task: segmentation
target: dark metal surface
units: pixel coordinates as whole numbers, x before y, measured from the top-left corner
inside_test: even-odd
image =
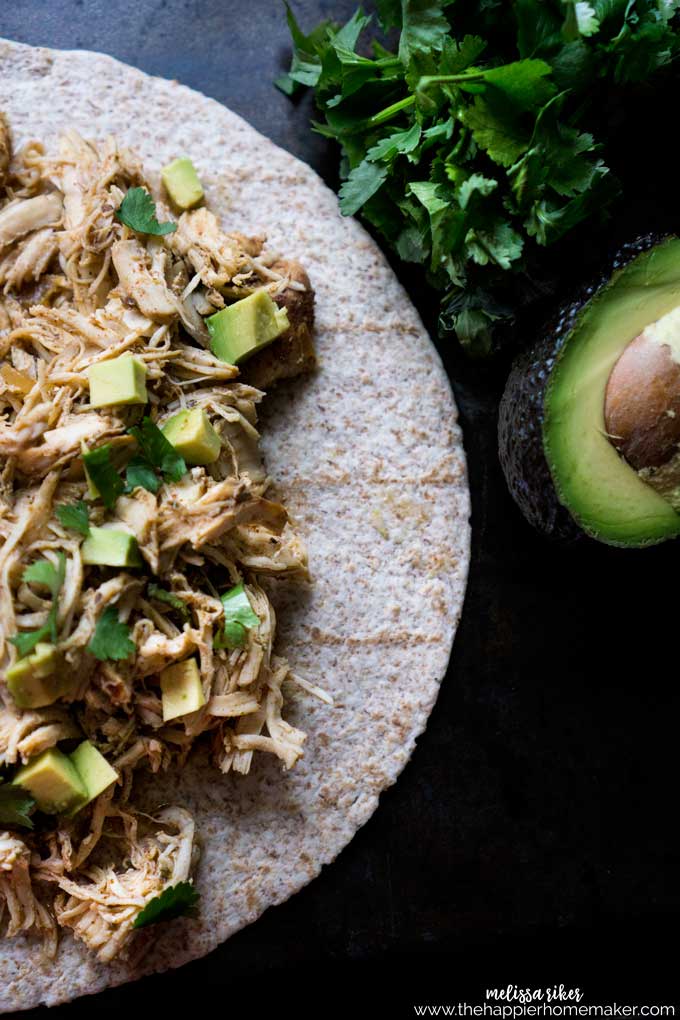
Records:
[[[262,1010],[275,1003],[309,1017],[340,1004],[363,1016],[375,1003],[392,1009],[379,1015],[413,1015],[412,1002],[480,1001],[485,986],[572,983],[606,999],[666,1001],[677,994],[675,950],[680,894],[675,846],[680,698],[674,652],[680,611],[677,589],[678,549],[669,547],[639,553],[610,550],[587,542],[569,551],[547,545],[521,520],[505,489],[496,456],[495,419],[505,368],[487,377],[442,351],[456,389],[465,435],[473,497],[474,548],[468,595],[450,670],[426,733],[397,785],[384,795],[377,813],[332,867],[293,900],[267,914],[208,958],[173,973],[100,996],[98,1010],[169,1009],[202,1004],[204,995],[229,1012],[243,995]],[[139,0],[20,0],[0,7],[0,34],[32,44],[102,50],[152,73],[176,78],[222,101],[335,183],[337,153],[309,128],[309,99],[293,105],[269,84],[289,53],[282,5],[272,0]],[[297,0],[295,8],[304,26],[325,16],[346,17],[354,7],[352,0]],[[428,324],[433,321],[433,301],[413,293]],[[81,1001],[56,1012],[85,1015],[94,1005]]]

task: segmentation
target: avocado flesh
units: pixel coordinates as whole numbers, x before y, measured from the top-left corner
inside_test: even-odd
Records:
[[[50,748],[21,768],[11,783],[21,787],[31,794],[40,810],[50,814],[60,814],[80,807],[87,799],[86,787],[72,761],[62,752],[56,748]]]
[[[196,660],[192,658],[167,667],[160,672],[160,683],[162,694],[162,710],[164,722],[195,712],[206,704],[202,686],[200,672]]]
[[[194,207],[204,198],[204,192],[195,168],[191,160],[184,156],[173,161],[162,169],[161,178],[170,198],[177,207],[185,210]]]
[[[76,813],[102,793],[118,779],[118,774],[92,743],[86,740],[81,743],[69,757],[72,764],[75,768],[86,790],[86,800],[77,804],[71,813]]]
[[[148,400],[146,385],[147,370],[144,363],[127,353],[118,357],[91,365],[87,370],[90,393],[90,403],[93,408],[99,408],[120,405],[146,404]]]
[[[290,326],[286,309],[278,307],[266,290],[260,289],[205,319],[211,338],[211,350],[218,359],[230,364],[239,364],[272,342]]]
[[[162,429],[165,436],[183,458],[188,465],[205,465],[213,462],[219,458],[221,447],[220,437],[211,424],[206,412],[202,408],[196,407],[190,410],[186,408],[169,419]]]
[[[54,703],[66,690],[68,683],[56,675],[57,658],[55,645],[45,642],[39,642],[32,653],[19,660],[7,669],[5,676],[7,686],[17,706],[21,708],[33,708],[44,707]]]
[[[138,567],[142,565],[136,538],[128,532],[111,528],[94,526],[90,528],[89,534],[82,544],[81,549],[82,563],[89,565],[97,565],[117,567]]]
[[[680,535],[680,515],[623,460],[605,434],[604,395],[610,373],[623,350],[644,328],[680,305],[680,239],[670,237],[641,254],[622,268],[584,305],[559,353],[546,390],[544,408],[543,446],[558,497],[585,532],[607,544],[642,547]]]

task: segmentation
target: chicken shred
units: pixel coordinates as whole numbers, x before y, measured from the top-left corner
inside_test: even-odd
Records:
[[[31,873],[31,852],[27,845],[20,839],[9,832],[0,832],[0,924],[3,920],[3,913],[7,914],[6,936],[11,938],[19,934],[33,933],[42,936],[46,955],[53,958],[56,954],[57,946],[57,927],[53,914],[36,895],[33,885]]]

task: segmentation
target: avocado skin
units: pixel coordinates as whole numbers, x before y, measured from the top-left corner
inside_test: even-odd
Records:
[[[600,289],[608,284],[614,272],[622,268],[638,256],[663,241],[668,235],[648,232],[622,245],[608,261],[602,273],[596,281],[582,286],[548,323],[535,346],[519,355],[511,369],[499,407],[498,432],[499,459],[510,493],[528,522],[547,537],[564,542],[573,542],[585,536],[576,521],[558,499],[543,448],[544,400],[547,386],[557,357],[568,337],[582,308]]]

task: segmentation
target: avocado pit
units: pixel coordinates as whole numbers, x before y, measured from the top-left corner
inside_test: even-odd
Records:
[[[609,440],[632,468],[676,509],[680,511],[680,309],[676,309],[647,327],[626,346],[611,371],[605,391],[604,406],[605,429]]]

